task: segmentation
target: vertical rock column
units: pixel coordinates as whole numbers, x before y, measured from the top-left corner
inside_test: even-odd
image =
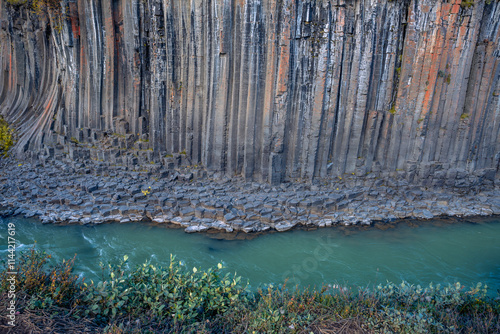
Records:
[[[106,135],[115,134],[127,141],[113,155],[123,155],[122,161],[136,162],[135,155],[157,162],[176,154],[186,164],[203,166],[209,170],[275,184],[287,180],[341,177],[345,174],[363,176],[373,171],[385,179],[396,172],[410,181],[425,180],[437,171],[448,176],[453,185],[456,173],[490,179],[498,172],[500,153],[499,18],[500,2],[475,1],[471,7],[461,6],[461,0],[442,1],[428,0],[390,1],[346,0],[138,0],[122,1],[100,0],[62,1],[63,25],[58,27],[54,12],[35,16],[26,8],[0,3],[0,113],[16,125],[21,136],[16,147],[17,153],[29,152],[35,156],[50,154],[49,145],[66,151],[72,138],[90,147],[97,145]]]

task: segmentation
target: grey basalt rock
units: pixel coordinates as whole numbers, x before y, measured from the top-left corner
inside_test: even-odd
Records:
[[[273,230],[283,232],[300,225],[306,228],[325,227],[338,224],[359,226],[372,225],[383,228],[389,220],[410,218],[427,219],[444,215],[466,217],[491,215],[500,213],[500,191],[491,188],[443,189],[400,185],[374,187],[371,181],[353,186],[351,181],[335,183],[334,187],[327,185],[288,184],[284,187],[274,188],[264,184],[246,183],[240,179],[220,181],[207,179],[198,179],[194,185],[187,184],[182,179],[169,184],[157,179],[157,174],[146,172],[120,171],[120,183],[113,187],[114,177],[95,174],[74,177],[73,172],[59,162],[48,159],[46,167],[19,166],[11,158],[0,162],[0,185],[5,191],[0,193],[0,210],[5,216],[18,215],[29,217],[37,217],[44,223],[98,224],[108,222],[122,222],[151,221],[158,224],[176,224],[192,232],[215,231],[257,233]],[[148,194],[135,202],[127,193],[131,189],[143,190]],[[88,194],[86,185],[98,185],[98,189]],[[49,178],[56,188],[41,187]],[[32,190],[37,194],[33,198]]]
[[[284,221],[279,223],[274,226],[275,229],[280,232],[286,231],[292,229],[296,224],[296,223],[288,221]]]
[[[207,227],[203,225],[191,225],[193,226],[188,226],[185,230],[186,233],[190,233],[201,232],[208,230],[208,227]]]
[[[52,159],[79,161],[66,171],[105,174],[111,165],[152,174],[189,184],[198,176],[231,177],[238,175],[250,181],[277,183],[300,180],[333,180],[354,175],[397,187],[413,184],[437,187],[468,187],[499,184],[500,137],[498,76],[492,75],[498,63],[500,6],[498,2],[475,1],[473,6],[461,7],[458,1],[419,0],[370,2],[335,0],[272,0],[206,1],[159,0],[131,1],[90,0],[62,2],[64,13],[34,16],[27,7],[12,7],[5,1],[0,2],[0,113],[16,127],[20,136],[13,153],[43,164]],[[188,166],[204,166],[192,171],[174,170]],[[89,183],[89,193],[98,189]],[[54,20],[63,17],[61,26]],[[272,190],[262,187],[263,194]]]

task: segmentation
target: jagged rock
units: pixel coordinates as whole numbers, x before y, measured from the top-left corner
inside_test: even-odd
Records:
[[[186,233],[190,233],[201,232],[208,230],[208,227],[207,227],[203,225],[196,225],[192,226],[188,226],[185,230]]]
[[[274,227],[277,231],[281,232],[289,230],[293,228],[296,224],[297,223],[286,221],[285,222],[281,222],[275,225]]]
[[[413,213],[414,216],[418,218],[430,219],[434,218],[434,215],[429,210],[425,209],[421,210],[415,210]]]
[[[407,182],[440,187],[449,186],[465,188],[482,184],[493,185],[499,182],[500,134],[498,93],[499,77],[484,75],[496,71],[499,45],[500,2],[477,1],[470,7],[462,7],[459,0],[443,1],[424,0],[359,2],[270,0],[214,1],[201,0],[169,2],[165,0],[115,3],[110,0],[68,2],[63,14],[40,15],[34,20],[26,6],[12,7],[5,1],[0,2],[1,26],[17,28],[0,29],[0,112],[8,121],[23,120],[17,124],[20,137],[15,148],[18,155],[41,157],[39,163],[62,157],[65,150],[71,159],[81,161],[73,167],[80,173],[105,172],[110,163],[124,163],[123,168],[136,168],[151,173],[162,170],[161,177],[191,182],[195,175],[241,175],[246,179],[270,182],[274,185],[289,180],[359,176],[375,171],[382,178],[374,182],[375,187],[385,183],[395,187],[404,186]],[[188,165],[203,165],[207,170],[165,172]],[[63,29],[56,29],[57,22],[49,17],[63,17]],[[57,185],[47,182],[47,189],[54,189]],[[262,193],[270,193],[270,187],[262,187]],[[71,171],[71,167],[60,165],[61,170]],[[82,20],[90,14],[93,20]]]
[[[224,218],[227,222],[237,219],[238,216],[234,214],[231,212],[227,214],[224,217]]]
[[[194,216],[195,214],[195,210],[193,208],[189,207],[185,207],[180,210],[180,214],[184,217],[190,216]]]

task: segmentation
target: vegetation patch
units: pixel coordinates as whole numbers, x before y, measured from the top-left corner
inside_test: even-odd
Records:
[[[26,8],[30,11],[37,16],[47,15],[54,20],[52,26],[56,31],[61,32],[63,25],[64,14],[62,3],[60,0],[5,0],[11,5],[17,9]]]
[[[448,74],[446,77],[446,83],[449,84],[451,83],[451,74]]]
[[[14,145],[15,141],[15,133],[14,129],[10,127],[8,123],[4,120],[4,119],[0,114],[0,156],[7,157],[9,149]]]
[[[390,114],[394,115],[396,112],[395,102],[394,104],[393,102],[391,109],[389,111]]]
[[[474,4],[474,0],[463,0],[460,5],[463,8],[469,8],[473,6]]]
[[[203,270],[188,268],[172,256],[167,269],[148,263],[130,269],[127,256],[117,264],[102,265],[102,280],[96,283],[84,281],[71,273],[74,259],[54,265],[48,265],[49,255],[32,249],[20,254],[16,278],[17,332],[112,333],[322,333],[346,332],[373,333],[491,333],[500,331],[500,300],[486,294],[486,288],[480,284],[468,290],[458,283],[446,286],[432,285],[425,287],[411,285],[407,283],[379,285],[373,289],[361,288],[356,290],[336,285],[326,285],[319,289],[288,288],[286,284],[262,288],[254,292],[241,283],[241,278],[224,272],[222,264],[213,269]],[[6,306],[9,286],[7,269],[0,273],[0,307]],[[0,323],[2,329],[7,323],[6,316],[1,316]]]
[[[61,12],[61,2],[58,0],[6,0],[8,4],[19,7],[22,6],[26,6],[32,10],[35,14],[39,15],[47,11],[47,10],[51,10],[55,11],[59,13]]]

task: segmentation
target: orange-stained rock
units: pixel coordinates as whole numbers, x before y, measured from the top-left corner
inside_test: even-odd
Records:
[[[471,7],[462,7],[460,0],[443,1],[427,0],[396,1],[280,0],[147,0],[143,1],[77,0],[68,3],[60,26],[43,14],[37,17],[26,8],[11,7],[4,1],[0,3],[0,113],[16,125],[21,136],[15,148],[20,155],[27,151],[33,156],[42,155],[48,147],[68,147],[71,137],[91,147],[111,133],[129,138],[112,157],[129,162],[130,148],[137,145],[150,162],[171,166],[178,164],[201,165],[210,170],[273,183],[300,178],[309,179],[376,172],[383,176],[395,171],[406,172],[409,180],[451,168],[457,168],[477,177],[484,170],[498,170],[500,163],[500,24],[500,2],[475,1]]]

